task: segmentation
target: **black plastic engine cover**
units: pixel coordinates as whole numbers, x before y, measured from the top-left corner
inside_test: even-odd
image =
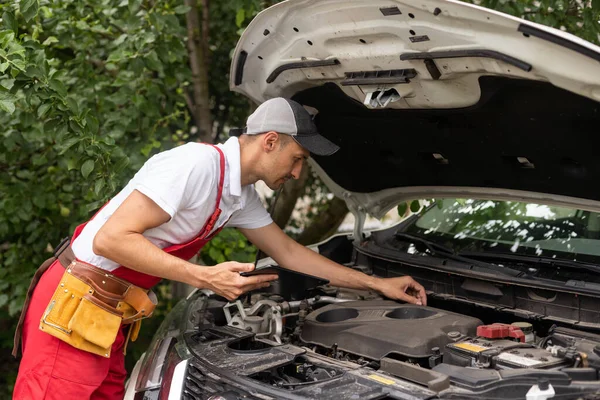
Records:
[[[338,349],[372,359],[378,360],[384,356],[396,353],[405,357],[416,359],[428,357],[432,354],[431,348],[438,347],[443,353],[445,345],[458,339],[462,336],[475,336],[477,326],[483,323],[478,319],[434,308],[397,303],[393,301],[376,300],[378,301],[356,301],[329,305],[315,311],[308,315],[300,338],[305,342],[320,345],[328,348],[336,344]]]

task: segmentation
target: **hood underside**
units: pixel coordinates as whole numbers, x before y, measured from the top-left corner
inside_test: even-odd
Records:
[[[371,193],[397,187],[438,186],[500,188],[600,200],[597,184],[600,180],[600,103],[585,98],[555,87],[547,83],[496,77],[480,77],[482,93],[480,102],[474,106],[460,110],[369,110],[344,95],[336,85],[326,85],[301,92],[294,97],[299,102],[310,105],[320,110],[316,120],[320,132],[341,147],[340,151],[330,157],[313,157],[334,182],[349,192],[360,193]]]
[[[314,157],[317,168],[334,192],[375,216],[379,216],[397,201],[411,194],[434,193],[459,188],[458,192],[491,193],[517,198],[533,198],[525,193],[542,194],[564,204],[576,204],[579,200],[589,208],[599,208],[600,196],[595,184],[600,181],[598,150],[600,142],[600,49],[571,35],[496,12],[454,1],[329,1],[300,0],[280,3],[257,16],[241,38],[234,54],[231,73],[231,88],[259,102],[278,96],[290,97],[319,111],[314,121],[322,134],[342,148],[331,157]]]

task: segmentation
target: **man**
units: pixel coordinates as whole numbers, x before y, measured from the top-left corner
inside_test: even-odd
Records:
[[[122,399],[125,376],[123,350],[137,318],[129,318],[131,325],[115,328],[116,339],[110,341],[105,351],[97,352],[99,340],[88,328],[79,333],[95,344],[87,344],[88,352],[70,345],[73,333],[79,332],[74,322],[81,314],[67,314],[67,310],[92,301],[107,309],[112,296],[99,288],[109,279],[118,278],[146,296],[139,288],[148,289],[163,278],[184,282],[198,288],[209,289],[231,301],[245,292],[266,287],[277,275],[240,276],[241,272],[252,271],[253,264],[226,262],[210,267],[199,267],[187,261],[225,225],[238,228],[249,240],[284,267],[328,279],[335,286],[374,290],[390,298],[426,305],[426,295],[422,286],[409,277],[383,279],[365,275],[329,260],[293,241],[273,222],[261,203],[253,187],[254,182],[262,180],[272,189],[277,189],[289,179],[297,179],[309,154],[329,155],[338,150],[337,146],[319,135],[310,115],[302,106],[291,100],[276,98],[264,102],[248,119],[245,133],[218,146],[190,143],[159,154],[149,159],[123,190],[118,194],[87,223],[76,229],[70,246],[61,252],[39,279],[26,312],[23,327],[23,356],[14,393],[15,399]],[[66,274],[75,273],[80,267],[88,274],[103,271],[88,291],[106,302],[69,290]],[[137,299],[123,300],[143,317],[145,310],[135,306]],[[48,334],[62,318],[65,322],[53,336]]]

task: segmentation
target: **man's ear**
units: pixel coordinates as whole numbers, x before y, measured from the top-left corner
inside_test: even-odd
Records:
[[[275,150],[277,148],[277,144],[279,140],[279,134],[273,131],[270,131],[265,134],[263,140],[263,149],[268,152]]]

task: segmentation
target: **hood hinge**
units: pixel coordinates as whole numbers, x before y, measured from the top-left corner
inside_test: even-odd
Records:
[[[355,218],[353,232],[351,237],[354,244],[359,244],[365,237],[363,232],[364,226],[366,219],[367,214],[363,206],[357,205],[351,200],[352,194],[349,192],[344,192],[343,197],[347,204],[348,208]]]

